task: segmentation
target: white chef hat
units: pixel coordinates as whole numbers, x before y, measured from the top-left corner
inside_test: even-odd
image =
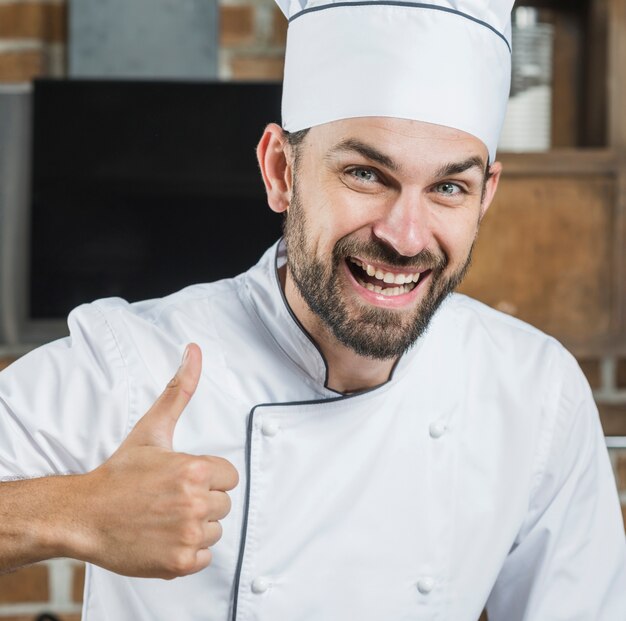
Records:
[[[411,119],[452,127],[476,136],[486,145],[493,162],[509,94],[511,58],[510,13],[514,0],[440,0],[417,2],[394,0],[276,0],[289,21],[282,100],[282,122],[284,129],[292,132],[339,119],[369,116],[381,116]]]

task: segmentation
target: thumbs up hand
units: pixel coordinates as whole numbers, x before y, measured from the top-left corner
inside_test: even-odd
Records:
[[[172,451],[172,438],[176,424],[197,387],[201,370],[201,351],[197,345],[190,344],[187,348],[180,368],[151,408],[140,420],[116,452],[102,466],[82,477],[81,501],[82,515],[76,516],[73,549],[73,556],[93,563],[120,574],[131,576],[172,578],[198,572],[211,562],[210,548],[221,538],[222,530],[219,521],[228,514],[231,504],[227,492],[238,484],[238,473],[231,463],[219,457],[189,455]]]

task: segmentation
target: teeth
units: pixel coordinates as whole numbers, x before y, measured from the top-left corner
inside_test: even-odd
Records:
[[[380,286],[365,282],[357,278],[359,284],[370,291],[384,295],[389,297],[394,296],[405,294],[411,291],[415,286],[413,283],[411,283],[401,286],[384,288]]]
[[[418,283],[421,274],[418,272],[412,274],[408,274],[388,272],[384,272],[380,269],[354,258],[350,257],[350,261],[357,265],[366,272],[369,276],[373,276],[377,279],[382,281],[386,284],[390,284],[403,285],[407,283]],[[395,289],[396,288],[388,288],[387,291]]]

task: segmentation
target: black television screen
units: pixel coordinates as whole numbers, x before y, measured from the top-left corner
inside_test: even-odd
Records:
[[[132,301],[165,295],[194,282],[206,282],[237,274],[254,264],[264,250],[281,235],[281,219],[268,208],[254,150],[267,122],[280,122],[281,85],[273,83],[212,83],[46,80],[35,82],[33,106],[33,152],[30,254],[30,318],[63,318],[74,306],[101,297],[120,296]]]

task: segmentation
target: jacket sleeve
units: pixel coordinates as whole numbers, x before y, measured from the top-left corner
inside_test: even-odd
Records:
[[[70,336],[37,349],[16,361],[0,374],[0,481],[88,471],[105,461],[115,450],[127,433],[129,404],[129,382],[125,363],[105,315],[95,303],[77,308],[69,315]]]
[[[567,353],[554,389],[560,392],[556,414],[542,413],[547,423],[539,444],[537,467],[527,516],[501,571],[489,599],[487,608],[489,621],[626,621],[626,548],[624,530],[616,487],[597,411],[590,389],[576,362]]]

